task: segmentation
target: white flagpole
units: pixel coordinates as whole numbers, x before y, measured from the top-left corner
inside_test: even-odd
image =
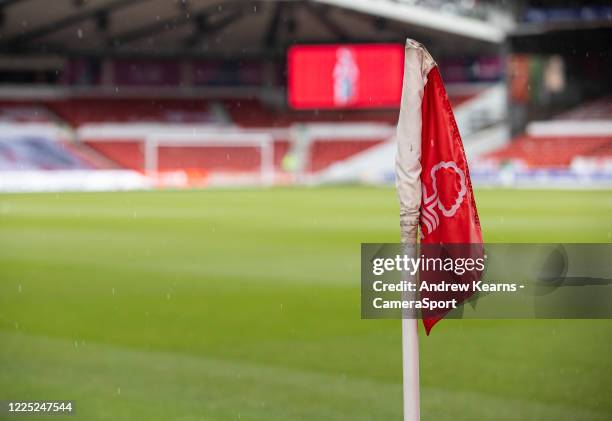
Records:
[[[400,205],[401,242],[405,248],[403,252],[414,258],[416,254],[417,233],[421,201],[420,162],[421,154],[422,100],[427,74],[436,64],[425,48],[419,42],[410,39],[406,41],[403,88],[396,139],[398,146],[396,161],[396,182]],[[417,320],[413,314],[403,314],[402,326],[403,391],[404,405],[404,421],[420,421],[420,412],[419,363]],[[413,274],[407,280],[416,283],[417,278]],[[416,292],[408,294],[413,296],[406,299],[416,299]]]
[[[403,395],[404,421],[419,421],[420,417],[420,396],[419,373],[419,352],[417,328],[417,319],[402,319],[402,347],[403,369]]]
[[[403,377],[403,397],[404,421],[420,421],[420,393],[419,368],[418,320],[414,316],[411,311],[403,312],[402,323],[402,355]],[[402,244],[402,253],[413,259],[416,257],[416,245]],[[417,276],[403,272],[402,280],[416,285],[417,281]],[[418,295],[416,292],[403,291],[402,296],[402,300],[416,300]]]

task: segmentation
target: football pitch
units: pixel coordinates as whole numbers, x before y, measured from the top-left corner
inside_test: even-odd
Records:
[[[393,188],[339,187],[312,188],[105,193],[0,195],[0,400],[72,400],[79,420],[402,420],[400,321],[360,320],[359,285],[360,242],[398,242],[398,207]],[[475,321],[447,320],[437,324],[430,337],[421,336],[422,420],[612,420],[612,321],[558,320],[517,320]],[[612,242],[612,191],[488,190],[475,191],[486,242]]]

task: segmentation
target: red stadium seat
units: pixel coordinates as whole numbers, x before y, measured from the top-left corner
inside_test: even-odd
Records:
[[[485,156],[485,158],[491,158],[500,162],[514,160],[519,160],[525,163],[529,168],[565,168],[569,166],[574,158],[578,156],[592,156],[593,154],[608,153],[612,147],[612,136],[589,136],[553,137],[539,137],[523,136],[512,142],[500,150],[491,153]]]
[[[55,113],[73,125],[78,126],[87,123],[116,122],[141,122],[196,123],[212,122],[214,118],[209,109],[206,101],[191,99],[165,99],[85,98],[73,99],[47,102],[48,107],[52,109]]]
[[[114,162],[121,167],[140,171],[144,171],[144,162],[143,143],[140,139],[124,140],[109,139],[108,141],[85,142],[85,144]]]
[[[312,172],[320,171],[328,167],[334,163],[348,158],[354,155],[378,144],[384,141],[384,139],[372,140],[336,140],[338,139],[328,140],[320,139],[312,142],[310,153],[310,160],[308,168]]]

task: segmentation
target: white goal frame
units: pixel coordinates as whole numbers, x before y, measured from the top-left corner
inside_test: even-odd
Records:
[[[147,135],[144,142],[144,165],[145,171],[149,174],[154,174],[158,172],[158,158],[160,146],[184,147],[201,146],[244,147],[259,147],[261,151],[260,166],[259,174],[260,174],[261,183],[265,185],[270,185],[274,183],[275,174],[274,163],[274,139],[271,135],[263,133],[255,133],[239,131],[228,132],[218,131],[209,131],[200,133],[195,132],[187,133],[177,133],[167,132]]]

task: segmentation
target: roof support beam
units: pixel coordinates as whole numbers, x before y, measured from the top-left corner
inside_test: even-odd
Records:
[[[349,34],[328,15],[329,10],[327,6],[323,5],[316,6],[316,5],[309,1],[304,3],[304,7],[330,31],[338,40],[343,42],[348,40],[351,38]]]
[[[116,0],[102,6],[86,10],[82,12],[71,15],[53,22],[46,24],[34,29],[10,38],[0,44],[2,48],[9,46],[13,46],[26,44],[36,39],[50,34],[79,23],[85,20],[97,18],[100,14],[105,13],[107,14],[111,12],[131,5],[150,0]]]
[[[244,7],[244,3],[237,0],[231,0],[208,6],[203,9],[196,11],[192,10],[191,14],[180,14],[168,19],[154,22],[139,28],[125,32],[121,34],[107,38],[107,43],[112,46],[119,47],[123,45],[158,33],[167,31],[182,26],[189,24],[199,19],[206,18],[220,11],[239,10]],[[252,3],[258,4],[261,2],[253,2]]]
[[[380,16],[410,24],[416,27],[431,29],[496,44],[502,44],[506,36],[506,30],[492,24],[473,18],[463,16],[441,13],[439,11],[422,6],[388,0],[383,1],[361,0],[313,0],[321,3],[356,11],[376,16]]]
[[[285,4],[282,2],[277,2],[274,10],[272,18],[264,39],[264,45],[267,47],[271,47],[275,45],[280,26],[281,19],[283,14]]]
[[[195,34],[188,36],[183,42],[188,48],[196,45],[203,39],[221,31],[244,16],[244,10],[238,10],[218,19],[213,23],[208,23],[202,28],[198,28]],[[202,15],[202,19],[206,19],[206,17]]]
[[[26,0],[0,0],[0,8],[6,7],[20,2],[24,1]]]

